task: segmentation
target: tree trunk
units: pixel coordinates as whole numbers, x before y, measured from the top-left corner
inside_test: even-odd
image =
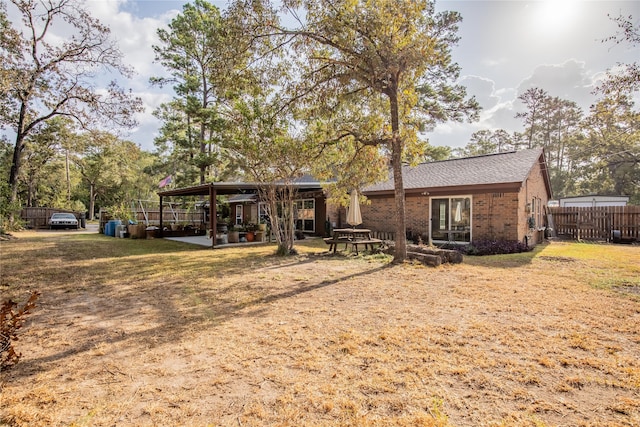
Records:
[[[399,119],[397,91],[390,91],[389,97],[390,101],[391,122],[392,130],[391,165],[393,170],[395,202],[395,216],[396,220],[395,229],[395,244],[394,263],[401,263],[405,261],[407,256],[406,231],[405,206],[405,200],[402,170],[402,143],[399,131]]]
[[[91,216],[87,219],[92,220],[95,216],[95,201],[96,197],[95,192],[95,185],[92,183],[90,183],[90,195],[89,216]]]
[[[27,194],[27,199],[25,205],[28,207],[33,207],[33,202],[34,186],[33,179],[30,178],[28,182],[27,189],[28,189]]]
[[[69,151],[67,148],[65,151],[65,167],[67,186],[67,201],[69,202],[69,206],[70,208],[71,192],[70,174],[69,155]]]
[[[16,139],[8,184],[9,184],[10,194],[9,204],[13,208],[17,201],[18,183],[18,179],[21,166],[22,152],[24,149],[24,135],[21,130],[16,134]],[[24,116],[23,109],[21,109],[19,126],[19,130],[23,128]],[[13,225],[15,218],[13,209],[9,214],[9,223]]]
[[[278,188],[274,185],[270,185],[259,189],[260,198],[266,200],[268,205],[267,212],[271,227],[271,231],[275,237],[277,245],[276,255],[287,256],[292,254],[294,249],[294,231],[295,225],[293,215],[293,201],[295,198],[295,190],[288,187],[283,188]]]
[[[206,154],[205,138],[206,134],[205,132],[206,128],[205,123],[201,124],[200,133],[200,140],[199,145],[200,143],[199,151],[202,156]],[[200,185],[205,184],[206,172],[206,167],[204,164],[200,164],[199,169],[200,167]],[[202,158],[201,161],[203,160]]]
[[[201,117],[200,132],[200,153],[202,158],[199,160],[204,161],[206,153],[206,146],[205,142],[206,134],[206,126],[204,118]],[[201,70],[202,88],[202,110],[206,111],[208,104],[208,97],[207,95],[209,90],[208,87],[206,75],[204,70]],[[204,163],[200,163],[200,185],[204,184],[206,180],[206,171],[207,167]]]

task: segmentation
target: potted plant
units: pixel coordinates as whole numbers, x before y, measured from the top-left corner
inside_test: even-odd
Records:
[[[218,235],[219,234],[224,234],[228,232],[228,228],[229,218],[222,218],[222,219],[218,221],[216,225]]]
[[[257,228],[258,227],[254,224],[247,224],[245,228],[246,230],[246,238],[248,242],[252,242],[255,241],[255,232]]]
[[[238,243],[240,238],[240,229],[235,226],[228,232],[228,239],[229,243]]]

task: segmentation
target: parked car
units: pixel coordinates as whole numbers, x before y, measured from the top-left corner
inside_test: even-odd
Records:
[[[77,219],[74,214],[70,213],[54,213],[51,217],[49,223],[50,229],[59,228],[71,228],[78,229],[79,224]]]

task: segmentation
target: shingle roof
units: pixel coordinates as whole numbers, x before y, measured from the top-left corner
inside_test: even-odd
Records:
[[[256,202],[257,200],[257,194],[240,194],[238,195],[233,195],[228,198],[228,203],[237,203],[252,202]]]
[[[473,157],[433,162],[420,164],[414,167],[407,166],[403,167],[403,181],[405,190],[446,187],[515,183],[521,183],[526,179],[532,168],[539,161],[543,149],[528,149],[518,151],[498,153]],[[393,190],[393,177],[391,173],[388,180],[365,188],[362,193],[373,193]]]

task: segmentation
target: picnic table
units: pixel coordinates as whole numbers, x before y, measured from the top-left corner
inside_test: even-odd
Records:
[[[351,228],[342,228],[340,229],[334,229],[332,237],[323,239],[329,246],[329,251],[335,253],[337,248],[338,244],[345,244],[345,250],[349,247],[356,252],[356,256],[358,253],[358,246],[363,245],[366,251],[368,249],[373,250],[376,245],[381,245],[383,240],[371,238],[371,230],[367,229]]]

